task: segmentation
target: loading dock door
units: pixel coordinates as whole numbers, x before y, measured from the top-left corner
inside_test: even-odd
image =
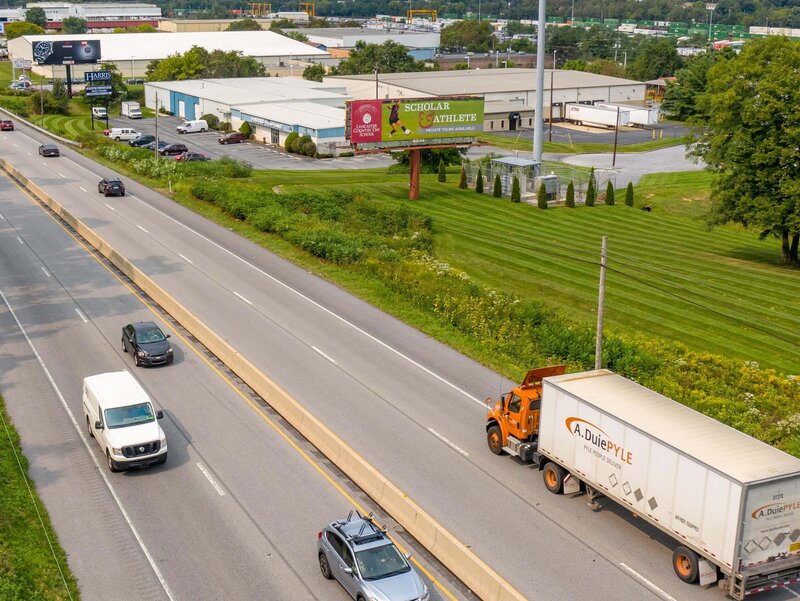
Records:
[[[179,99],[178,104],[178,116],[185,118],[186,118],[185,107],[185,101]]]
[[[516,131],[517,127],[521,125],[521,116],[519,112],[509,113],[509,131]]]

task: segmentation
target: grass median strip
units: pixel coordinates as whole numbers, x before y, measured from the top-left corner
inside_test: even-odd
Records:
[[[0,500],[0,599],[7,601],[70,600],[77,601],[80,597],[76,582],[69,569],[65,555],[59,544],[46,511],[36,492],[34,483],[27,477],[28,465],[21,448],[19,438],[6,411],[4,399],[0,396]]]

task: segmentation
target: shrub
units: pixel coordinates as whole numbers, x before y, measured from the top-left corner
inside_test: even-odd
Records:
[[[465,167],[462,165],[459,184],[458,187],[461,189],[467,189],[468,185],[467,184],[467,177]]]
[[[515,203],[521,203],[521,194],[520,185],[519,181],[518,176],[515,175],[513,179],[512,186],[511,197],[511,201]]]
[[[479,167],[477,175],[476,182],[475,191],[478,193],[483,193],[484,189],[483,184],[483,177],[481,168]]]
[[[316,153],[317,145],[310,139],[303,143],[301,149],[301,153],[305,155],[310,157],[314,157]]]
[[[303,149],[307,143],[312,142],[310,135],[304,134],[296,139],[290,148],[291,152],[299,154],[304,154]]]
[[[212,114],[206,114],[201,117],[201,119],[207,122],[210,129],[218,129],[220,124],[220,120],[216,115]]]
[[[493,195],[496,199],[502,197],[502,184],[499,173],[495,175],[494,182]]]
[[[566,193],[565,206],[569,208],[574,208],[575,204],[574,182],[570,181],[568,185]]]
[[[225,132],[226,133],[230,132],[232,130],[232,126],[231,123],[226,121],[222,123],[220,127],[221,131]]]
[[[615,192],[613,184],[610,179],[607,184],[605,199],[605,204],[613,206],[615,203]]]
[[[352,151],[346,151],[341,153],[337,156],[342,157],[351,157],[355,156],[355,153]]]
[[[538,208],[542,209],[546,209],[548,205],[547,198],[547,191],[545,182],[541,182],[539,190],[538,189],[537,200]]]
[[[336,228],[328,227],[322,227],[313,230],[296,232],[291,235],[292,241],[305,250],[315,256],[340,264],[354,263],[360,260],[364,254],[364,249],[360,242]]]
[[[444,160],[440,159],[438,167],[438,182],[442,183],[446,182],[446,172]]]
[[[295,132],[291,132],[286,138],[284,143],[284,147],[288,152],[292,152],[292,147],[297,139],[299,138],[299,134]]]
[[[249,139],[252,135],[252,128],[249,122],[246,121],[241,124],[239,128],[239,132],[243,134]]]
[[[633,207],[634,203],[634,194],[633,183],[629,182],[626,189],[625,201],[625,205]]]
[[[181,165],[183,172],[207,177],[242,178],[250,177],[252,170],[252,165],[244,161],[227,156],[224,156],[217,160],[198,162],[189,162]]]
[[[280,234],[290,231],[298,220],[296,216],[290,213],[277,204],[270,203],[260,207],[247,218],[248,222],[261,231]]]
[[[592,167],[589,178],[586,194],[585,205],[588,206],[594,206],[596,196],[595,185],[594,168]]]

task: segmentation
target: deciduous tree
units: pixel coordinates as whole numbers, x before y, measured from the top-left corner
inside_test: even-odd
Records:
[[[244,19],[238,20],[231,22],[225,31],[261,31],[262,29],[261,25],[253,19],[249,18]]]
[[[463,21],[458,21],[446,27],[441,30],[441,39],[440,43],[442,47],[457,50],[464,50],[474,52],[485,52],[489,49],[493,39],[493,30],[490,22],[486,21],[465,20]]]
[[[415,60],[409,53],[406,47],[389,40],[381,44],[368,44],[359,40],[347,59],[341,62],[332,72],[337,75],[373,74],[376,66],[381,73],[392,73],[420,71],[423,67],[422,63]]]
[[[46,15],[44,9],[38,6],[34,6],[26,10],[25,15],[25,21],[37,25],[42,28],[46,28],[47,20]]]
[[[306,67],[303,71],[302,77],[307,80],[313,81],[322,82],[326,73],[325,67],[320,64],[314,64]]]
[[[11,40],[21,36],[32,35],[40,35],[45,33],[45,30],[41,27],[35,24],[24,21],[14,22],[6,23],[4,28],[7,40]]]
[[[64,18],[62,29],[63,33],[68,34],[83,34],[87,32],[87,21],[79,17],[72,16]]]

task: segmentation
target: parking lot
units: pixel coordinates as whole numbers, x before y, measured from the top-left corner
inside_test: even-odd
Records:
[[[184,143],[190,151],[200,152],[213,159],[228,156],[246,161],[258,169],[316,170],[323,169],[357,169],[388,166],[393,163],[388,154],[373,154],[333,159],[317,159],[289,153],[281,148],[251,141],[245,143],[222,145],[217,142],[220,132],[212,131],[184,134],[177,134],[176,127],[184,121],[180,118],[159,116],[158,121],[159,139],[169,143]],[[155,118],[149,118],[132,120],[122,117],[110,117],[108,127],[130,127],[144,134],[155,135]]]

